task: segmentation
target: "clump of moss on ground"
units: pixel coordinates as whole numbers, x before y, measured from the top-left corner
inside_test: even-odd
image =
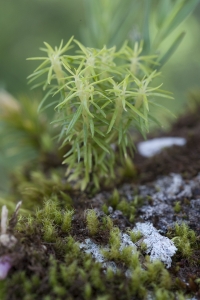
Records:
[[[13,257],[13,267],[6,280],[0,282],[1,300],[33,300],[38,299],[51,300],[55,299],[59,300],[70,299],[96,299],[100,300],[109,299],[145,299],[149,292],[156,300],[165,299],[184,299],[180,287],[174,278],[161,262],[150,263],[148,255],[146,258],[139,252],[133,254],[131,248],[127,247],[121,253],[119,250],[119,229],[115,226],[110,218],[106,216],[98,217],[94,210],[82,212],[82,214],[67,203],[60,199],[60,195],[55,195],[45,200],[43,206],[30,216],[21,217],[16,228],[10,229],[19,241],[9,254]],[[110,244],[110,249],[106,256],[116,262],[121,268],[115,273],[111,268],[105,269],[100,263],[96,263],[89,254],[84,253],[79,247],[78,242],[83,240],[88,237],[100,245],[104,244]],[[95,231],[91,232],[91,218],[94,219],[97,225]],[[125,276],[124,271],[124,265],[130,268],[129,276]],[[8,254],[5,249],[1,249],[1,255]],[[82,230],[77,229],[78,220]]]

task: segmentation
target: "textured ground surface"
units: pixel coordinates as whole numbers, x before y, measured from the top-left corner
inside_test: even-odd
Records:
[[[138,175],[112,189],[104,190],[95,195],[74,191],[65,186],[65,181],[61,182],[55,176],[44,181],[36,174],[25,174],[27,182],[23,184],[23,188],[16,192],[17,197],[21,197],[25,204],[27,197],[33,197],[33,201],[40,201],[46,197],[56,200],[58,204],[58,210],[50,206],[42,208],[32,218],[20,220],[18,230],[14,229],[15,217],[11,220],[8,231],[15,236],[18,241],[13,249],[0,245],[0,269],[10,264],[11,268],[5,281],[0,281],[0,292],[4,293],[4,300],[15,300],[22,299],[27,300],[42,299],[46,300],[79,299],[147,299],[173,299],[178,300],[191,298],[200,299],[199,285],[200,271],[200,108],[192,114],[180,118],[169,133],[158,133],[157,136],[185,137],[187,144],[164,149],[161,153],[149,158],[145,158],[136,153],[135,161]],[[94,209],[98,220],[98,230],[93,236],[88,228],[86,220],[87,209]],[[74,211],[70,231],[66,233],[63,228],[62,221],[65,210],[73,207]],[[100,267],[95,266],[83,253],[90,253],[96,261],[100,262]],[[165,269],[159,265],[148,265],[157,258],[164,263]],[[130,236],[133,231],[138,232],[142,235],[134,241]],[[185,224],[181,234],[175,227],[175,224]],[[118,228],[115,237],[112,241],[112,228]],[[113,271],[115,275],[106,275],[108,267]],[[117,253],[112,248],[113,244],[118,245]],[[7,262],[3,266],[2,257],[7,257]],[[23,193],[19,196],[20,192],[30,189],[31,193]],[[176,293],[181,290],[184,298]],[[126,258],[133,255],[129,262]],[[185,229],[185,237],[181,235]],[[79,242],[78,248],[74,242]],[[121,276],[116,270],[121,270]],[[195,240],[193,236],[194,231],[196,235]]]

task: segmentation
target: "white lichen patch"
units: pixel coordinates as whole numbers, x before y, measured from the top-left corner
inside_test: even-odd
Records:
[[[103,256],[102,251],[103,250],[109,251],[109,246],[102,248],[95,243],[89,238],[84,241],[85,242],[80,243],[79,247],[84,250],[85,253],[88,253],[92,255],[96,262],[98,262],[102,263],[102,266],[107,269],[109,267],[115,272],[117,271],[117,267],[114,261],[109,261]],[[132,252],[134,253],[137,251],[137,247],[136,246],[131,240],[130,236],[127,234],[121,233],[121,242],[120,246],[119,251],[121,251],[126,247],[131,246],[133,250]]]
[[[175,137],[165,137],[161,138],[156,138],[138,143],[137,147],[140,154],[145,157],[151,157],[161,152],[162,149],[167,147],[171,147],[175,145],[179,146],[183,146],[186,144],[186,140],[185,138]]]
[[[140,209],[141,217],[146,221],[150,221],[150,223],[153,218],[157,218],[157,227],[165,232],[166,232],[169,226],[173,226],[174,222],[174,210],[175,202],[180,201],[185,198],[192,200],[195,194],[193,196],[193,191],[197,190],[198,192],[200,181],[198,176],[192,180],[184,180],[180,174],[171,173],[169,176],[163,176],[159,178],[155,181],[148,185],[143,185],[139,186],[139,195],[146,199],[151,196],[152,204],[147,201],[144,204]],[[188,218],[193,220],[192,215],[195,216],[195,210],[192,210],[192,208],[189,208],[188,213]],[[178,215],[176,221],[179,221],[179,217]]]
[[[111,268],[115,274],[117,270],[117,267],[115,263],[116,262],[111,261],[107,261],[105,257],[102,254],[101,248],[89,238],[88,239],[84,239],[86,240],[80,244],[79,247],[84,250],[85,253],[89,253],[94,258],[96,262],[102,263],[102,267],[106,269],[109,268]],[[105,247],[104,250],[108,250],[108,247]]]
[[[177,249],[174,244],[169,238],[162,236],[152,224],[148,222],[144,223],[136,223],[136,225],[133,231],[140,231],[143,236],[143,241],[146,245],[147,249],[146,248],[146,253],[150,255],[150,260],[153,261],[158,260],[162,261],[168,268],[171,266],[172,259],[170,258],[176,253]]]
[[[105,259],[101,253],[100,248],[98,245],[93,242],[92,241],[92,240],[88,238],[89,239],[85,239],[85,242],[81,243],[79,246],[80,248],[84,250],[85,253],[88,253],[92,255],[92,256],[96,261],[101,263],[105,261]]]
[[[131,240],[130,236],[128,234],[122,233],[121,236],[121,244],[119,250],[122,251],[125,247],[130,246],[132,247],[133,251],[133,253],[137,251],[137,247],[136,246]]]
[[[167,268],[171,266],[172,259],[171,258],[175,253],[177,249],[172,241],[166,237],[162,236],[153,226],[152,224],[148,223],[137,223],[133,231],[141,232],[143,236],[143,242],[147,245],[146,253],[150,255],[151,261],[159,260],[163,262],[167,267]],[[115,273],[117,269],[115,262],[111,261],[107,261],[107,260],[103,255],[103,250],[109,251],[109,246],[102,248],[91,240],[90,237],[80,244],[80,248],[86,253],[90,253],[96,262],[100,262],[104,268],[111,267]],[[137,246],[139,247],[139,242],[138,245],[133,243],[129,235],[121,232],[121,242],[120,246],[119,251],[121,251],[126,247],[132,247],[132,253],[135,253],[137,250]]]
[[[160,191],[159,192],[160,194],[155,195],[157,196],[161,196],[161,198],[169,198],[173,199],[184,198],[184,197],[188,198],[192,197],[192,189],[199,185],[198,184],[197,182],[192,180],[188,181],[184,180],[180,174],[172,173],[168,176],[162,177],[155,181],[155,188]]]

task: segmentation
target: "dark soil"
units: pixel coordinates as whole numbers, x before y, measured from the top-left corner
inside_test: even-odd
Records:
[[[200,171],[200,107],[194,112],[188,115],[184,115],[178,119],[169,132],[161,132],[156,135],[162,137],[166,136],[173,137],[182,137],[186,138],[187,142],[185,146],[174,146],[170,148],[165,149],[159,154],[151,158],[145,158],[136,153],[135,158],[135,162],[138,169],[140,175],[139,182],[142,183],[149,182],[155,180],[159,176],[163,175],[167,175],[171,173],[177,173],[182,174],[183,178],[190,179],[196,176]],[[200,193],[198,190],[197,193]]]

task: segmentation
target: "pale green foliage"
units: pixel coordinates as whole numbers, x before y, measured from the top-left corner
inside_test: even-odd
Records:
[[[29,78],[31,82],[39,77],[43,78],[43,74],[47,74],[47,79],[39,83],[44,89],[49,88],[49,90],[41,103],[39,110],[43,106],[48,97],[54,95],[61,95],[46,106],[54,105],[57,112],[53,124],[61,126],[59,138],[63,146],[68,145],[72,146],[65,156],[64,162],[68,165],[67,172],[68,180],[72,181],[81,178],[81,188],[85,189],[91,180],[98,189],[100,179],[109,176],[115,178],[114,166],[120,161],[123,165],[128,157],[127,151],[133,154],[134,146],[129,133],[129,128],[136,128],[145,136],[149,129],[149,121],[154,119],[150,112],[151,106],[157,105],[155,101],[156,97],[172,98],[167,93],[162,91],[159,86],[155,86],[154,79],[161,75],[155,69],[156,65],[154,62],[155,56],[142,56],[142,43],[135,43],[133,50],[125,43],[118,52],[115,47],[98,49],[84,47],[81,43],[71,38],[65,47],[62,42],[60,47],[54,49],[45,42],[46,48],[41,50],[47,52],[47,57],[33,58],[44,61]],[[72,42],[79,46],[79,51],[74,55],[67,55],[63,54],[71,47]],[[116,146],[120,152],[116,158]]]
[[[99,49],[86,47],[72,37],[64,47],[62,41],[60,45],[54,49],[45,42],[46,48],[41,48],[48,56],[35,58],[44,62],[29,77],[31,82],[39,78],[43,78],[35,87],[42,86],[48,90],[38,109],[55,106],[56,112],[54,126],[61,126],[59,138],[63,146],[70,146],[69,150],[65,155],[64,163],[68,166],[66,175],[69,181],[81,181],[77,185],[84,190],[91,181],[98,188],[101,180],[107,178],[109,173],[109,179],[114,179],[116,175],[114,169],[117,163],[124,165],[130,160],[127,153],[133,154],[134,146],[129,133],[130,128],[139,130],[144,137],[149,129],[149,121],[157,122],[151,113],[151,106],[159,106],[155,101],[156,97],[171,97],[153,82],[161,75],[157,71],[171,56],[179,45],[185,33],[180,34],[164,53],[160,53],[159,48],[162,43],[195,8],[199,0],[174,0],[158,1],[155,5],[156,9],[154,18],[152,19],[154,3],[150,0],[136,1],[128,0],[122,1],[118,0],[114,1],[102,0],[97,1],[85,0],[88,27],[83,30],[83,36],[86,43]],[[128,36],[136,23],[140,25],[138,32],[134,32],[129,44],[123,42]],[[79,51],[73,55],[65,54],[72,46],[73,42],[79,47]],[[152,20],[156,21],[156,33],[154,37],[151,32]],[[56,95],[45,107],[44,102],[50,97]],[[142,16],[142,26],[138,20]],[[115,155],[117,148],[119,155]]]

